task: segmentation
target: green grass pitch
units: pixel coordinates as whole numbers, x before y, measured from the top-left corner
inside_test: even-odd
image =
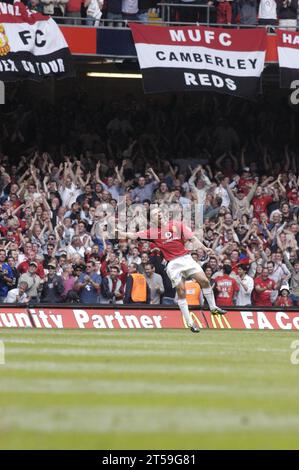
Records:
[[[0,338],[5,344],[5,364],[0,365],[0,449],[260,449],[299,448],[299,365],[291,365],[291,343],[299,337],[295,332],[204,330],[197,336],[186,330],[89,330],[80,331],[28,330],[0,330]]]

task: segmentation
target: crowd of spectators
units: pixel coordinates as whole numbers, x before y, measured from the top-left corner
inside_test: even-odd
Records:
[[[188,248],[195,260],[199,262],[214,287],[217,305],[298,306],[299,296],[298,219],[299,215],[298,112],[279,99],[262,97],[255,103],[228,97],[203,94],[178,96],[156,101],[149,98],[137,101],[132,95],[116,101],[89,102],[85,94],[79,92],[53,104],[23,98],[22,106],[17,95],[2,109],[0,133],[0,298],[2,302],[113,304],[124,303],[175,304],[175,293],[165,272],[166,263],[161,254],[148,240],[132,241],[109,236],[113,216],[109,208],[115,209],[116,223],[135,224],[136,231],[144,221],[138,210],[142,204],[148,215],[152,202],[167,209],[171,204],[180,209],[192,207],[191,227],[213,254],[208,255],[188,243]],[[197,284],[190,279],[187,285],[187,296],[190,304],[201,302],[201,294]],[[118,205],[120,198],[125,201],[126,220],[120,220]],[[201,211],[203,224],[195,224],[197,210]]]
[[[246,26],[265,25],[275,25],[292,30],[297,30],[298,0],[176,0],[170,1],[144,0],[24,0],[30,8],[55,17],[58,22],[62,21],[67,24],[98,26],[101,19],[105,21],[106,26],[122,26],[127,21],[140,21],[144,23],[151,21],[157,21],[160,16],[164,21],[169,19],[176,22],[197,23],[207,23],[228,25],[237,24]],[[169,10],[158,5],[162,3],[173,3],[180,6],[171,6]],[[169,11],[170,17],[165,13]]]

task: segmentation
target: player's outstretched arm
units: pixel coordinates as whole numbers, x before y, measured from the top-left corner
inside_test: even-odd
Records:
[[[209,255],[213,254],[213,250],[212,249],[207,247],[199,240],[197,236],[193,235],[190,239],[193,243],[195,243],[197,249],[201,249],[206,253]]]

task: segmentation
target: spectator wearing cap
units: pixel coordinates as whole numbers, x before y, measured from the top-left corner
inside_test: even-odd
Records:
[[[47,303],[51,304],[60,303],[62,299],[62,294],[64,290],[63,282],[61,276],[58,276],[56,272],[57,266],[55,262],[51,261],[48,264],[48,274],[43,284],[41,295],[41,302]]]
[[[234,178],[237,184],[237,186],[238,190],[242,192],[246,195],[249,193],[252,187],[256,182],[256,179],[252,174],[249,166],[245,166],[242,168],[242,172],[240,177],[237,176]],[[243,159],[244,159],[243,153],[242,155]]]
[[[28,288],[28,284],[25,282],[21,282],[18,287],[10,290],[4,300],[4,303],[8,303],[12,304],[14,303],[18,304],[23,304],[28,302],[29,301],[29,297],[27,296],[26,292]]]
[[[34,261],[30,261],[28,271],[22,274],[19,279],[19,283],[18,285],[19,287],[22,282],[26,282],[28,286],[27,291],[26,289],[26,294],[31,302],[38,302],[39,298],[39,295],[42,288],[42,281],[41,277],[37,274],[38,264]]]
[[[28,272],[30,264],[34,261],[37,267],[36,273],[42,280],[45,276],[45,274],[44,269],[42,264],[37,262],[36,258],[36,254],[33,250],[28,253],[28,256],[26,260],[19,264],[17,268],[20,274],[22,274]]]
[[[275,302],[275,306],[282,307],[289,307],[293,306],[293,301],[291,297],[290,296],[290,292],[288,284],[284,285],[282,285],[281,289],[280,287],[279,295],[276,300]]]
[[[239,264],[237,273],[236,280],[239,286],[239,291],[236,296],[236,306],[251,306],[251,296],[254,286],[254,282],[253,278],[248,275],[248,266],[243,264]]]
[[[94,304],[98,303],[98,296],[99,296],[102,279],[100,275],[95,272],[96,265],[93,261],[89,261],[86,265],[85,272],[81,273],[75,287],[79,294],[80,302],[84,304]]]

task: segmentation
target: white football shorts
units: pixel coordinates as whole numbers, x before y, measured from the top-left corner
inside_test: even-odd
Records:
[[[166,272],[171,281],[174,288],[183,280],[190,278],[193,274],[197,273],[204,274],[204,272],[199,264],[194,260],[190,254],[185,255],[181,256],[170,261],[169,262],[166,269]]]

